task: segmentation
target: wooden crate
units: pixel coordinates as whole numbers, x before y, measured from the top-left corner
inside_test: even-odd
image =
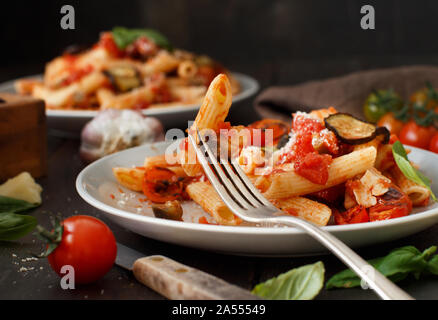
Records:
[[[16,175],[24,171],[28,171],[33,177],[41,177],[47,173],[47,135],[45,109],[44,101],[28,97],[4,93],[0,93],[0,181],[3,181]]]

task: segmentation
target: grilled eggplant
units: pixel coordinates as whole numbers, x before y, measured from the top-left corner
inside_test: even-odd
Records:
[[[379,136],[382,136],[382,143],[386,144],[389,142],[390,132],[384,127],[377,127],[370,123],[360,120],[349,114],[343,113],[337,113],[327,117],[324,121],[326,128],[332,131],[341,142],[352,145],[357,145],[366,143],[374,139]]]

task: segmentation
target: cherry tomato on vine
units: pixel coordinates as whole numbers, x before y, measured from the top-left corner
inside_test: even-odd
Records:
[[[421,105],[425,105],[426,108],[430,110],[434,109],[438,107],[438,101],[434,96],[434,90],[431,88],[424,88],[420,90],[419,90],[412,94],[410,98],[410,102],[413,104]],[[428,97],[429,96],[432,98],[428,99]],[[427,105],[426,103],[427,100]]]
[[[106,274],[112,267],[116,258],[117,248],[115,239],[113,234],[107,225],[100,220],[90,216],[79,215],[67,218],[61,223],[63,227],[62,236],[57,246],[48,256],[48,260],[53,270],[61,276],[66,275],[61,273],[61,268],[66,265],[71,265],[74,269],[74,278],[76,283],[82,284],[95,282]]]
[[[432,138],[429,145],[429,150],[433,152],[438,153],[438,133],[436,133]]]
[[[424,149],[428,149],[429,145],[431,139],[434,134],[435,129],[432,127],[424,127],[419,125],[413,120],[412,120],[405,124],[400,132],[399,136],[399,140],[404,144]]]
[[[396,111],[400,110],[403,106],[403,102],[398,94],[391,90],[379,90],[370,94],[364,104],[363,109],[366,120],[370,122],[375,123],[384,115],[388,112],[392,111]]]
[[[383,116],[380,119],[377,123],[377,126],[381,127],[385,127],[389,130],[391,134],[396,134],[397,136],[400,132],[404,124],[403,122],[395,118],[393,112],[388,112],[390,113],[387,113]]]

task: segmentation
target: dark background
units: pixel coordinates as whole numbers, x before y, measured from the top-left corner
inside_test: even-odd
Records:
[[[27,1],[18,0],[3,2],[0,12],[0,81],[43,71],[44,63],[59,54],[63,48],[73,43],[94,43],[100,31],[110,29],[116,25],[131,27],[146,27],[155,28],[166,34],[175,46],[211,55],[233,70],[249,74],[257,78],[263,87],[273,84],[293,84],[309,80],[341,75],[352,71],[401,65],[438,63],[438,44],[434,35],[438,27],[438,0],[387,0],[381,1],[327,0],[220,0],[166,0],[142,1],[138,0],[74,1]],[[60,7],[65,4],[72,4],[76,11],[76,30],[62,30],[60,26]],[[376,30],[364,30],[360,29],[361,5],[372,4],[376,11]]]

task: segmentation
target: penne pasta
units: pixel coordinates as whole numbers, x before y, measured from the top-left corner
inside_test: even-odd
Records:
[[[178,76],[184,79],[186,79],[193,78],[196,74],[198,70],[198,69],[195,63],[191,60],[185,60],[180,63],[177,70]]]
[[[135,168],[129,168],[115,167],[113,169],[113,173],[118,182],[123,186],[133,191],[142,191],[143,177],[146,169],[137,167]]]
[[[216,220],[219,224],[226,225],[237,225],[241,223],[241,220],[233,214],[223,202],[219,195],[216,192],[211,184],[207,182],[192,182],[187,187],[187,192],[192,200],[198,204]]]
[[[324,226],[328,223],[332,213],[331,209],[327,206],[321,203],[302,197],[290,197],[292,198],[278,199],[272,201],[273,205],[279,209],[289,214],[299,217],[303,219],[314,223],[319,226]]]
[[[153,166],[163,167],[167,167],[169,166],[166,160],[166,158],[164,154],[162,155],[154,156],[150,157],[146,157],[143,166],[146,168],[155,167]]]
[[[219,67],[219,63],[206,56],[200,56],[189,52],[171,48],[165,37],[161,35],[162,43],[158,43],[144,35],[135,35],[129,42],[122,46],[115,40],[115,30],[108,32],[102,32],[99,41],[89,48],[78,53],[66,53],[54,59],[46,64],[43,81],[36,81],[32,79],[21,79],[16,81],[15,85],[17,92],[45,100],[47,109],[70,109],[74,110],[89,109],[102,109],[111,108],[122,109],[169,108],[175,106],[200,104],[204,95],[213,78],[222,72],[226,73],[231,83],[229,91],[233,94],[240,92],[240,83],[226,69]]]
[[[393,166],[389,171],[395,182],[403,192],[407,194],[411,200],[414,206],[422,206],[428,203],[430,195],[430,191],[425,187],[418,184],[408,179],[404,175],[397,166]]]
[[[231,87],[228,78],[222,74],[216,77],[212,82],[206,94],[202,105],[193,124],[189,129],[189,133],[196,133],[196,130],[210,129],[215,131],[219,129],[219,125],[224,122],[230,108],[232,100]],[[187,148],[179,149],[179,160],[187,175],[194,176],[202,172],[202,168],[196,159],[196,153],[191,144],[187,142]]]
[[[337,185],[346,181],[365,171],[373,166],[376,158],[376,150],[373,146],[365,149],[359,150],[334,159],[329,168],[329,177],[326,185],[318,185],[297,174],[293,169],[264,176],[258,177],[255,182],[255,186],[261,190],[267,199],[278,199],[303,195],[315,192]]]

